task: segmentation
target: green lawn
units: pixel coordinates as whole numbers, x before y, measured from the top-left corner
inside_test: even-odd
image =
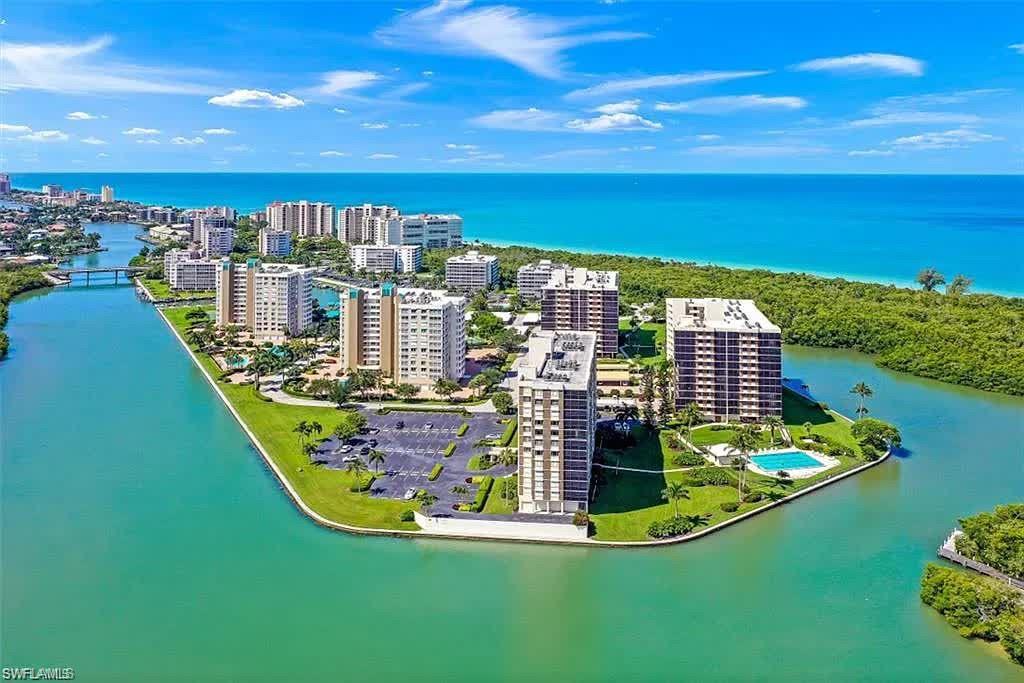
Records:
[[[515,508],[511,507],[507,501],[501,498],[501,483],[507,479],[516,480],[518,476],[513,474],[508,477],[495,479],[493,485],[482,512],[490,514],[510,514],[516,512]]]
[[[664,348],[666,337],[666,328],[664,323],[644,323],[632,335],[628,318],[621,318],[619,324],[619,331],[622,338],[622,350],[628,356],[644,365],[657,363],[664,359]]]
[[[311,466],[300,450],[297,435],[291,431],[300,420],[316,421],[323,425],[323,434],[329,434],[342,419],[342,412],[331,408],[295,406],[269,402],[260,399],[250,385],[242,386],[219,382],[218,385],[308,506],[324,517],[336,522],[357,526],[389,529],[416,530],[420,528],[413,522],[401,522],[398,518],[401,512],[412,507],[408,502],[372,498],[364,494],[353,493],[348,490],[354,479],[350,473]],[[186,308],[175,308],[162,311],[181,333],[190,326],[185,319]],[[197,354],[206,370],[215,378],[220,372],[215,363],[206,354]]]
[[[168,283],[163,280],[156,279],[140,278],[140,280],[153,296],[156,300],[177,299],[206,298],[215,296],[215,291],[172,291]]]
[[[654,470],[673,469],[679,467],[673,461],[673,457],[680,452],[671,448],[668,444],[668,431],[662,431],[657,434],[657,438],[652,438],[647,429],[641,425],[635,428],[633,433],[638,443],[634,447],[623,451],[606,450],[604,457],[605,464],[621,467]]]
[[[705,426],[695,427],[691,432],[690,441],[697,446],[707,446],[727,443],[736,435],[736,430],[731,428],[721,429],[713,429],[709,426]],[[763,432],[759,434],[758,440],[761,448],[768,448],[771,444],[771,440],[768,432]],[[777,429],[776,438],[777,443],[780,438]]]
[[[594,470],[599,489],[591,506],[591,518],[595,527],[595,538],[599,540],[648,540],[647,530],[651,522],[671,518],[674,507],[661,498],[661,492],[669,481],[682,481],[687,473],[667,473],[653,474],[608,470]],[[720,503],[737,501],[736,486],[690,486],[689,491],[690,498],[679,502],[679,512],[683,515],[702,515],[709,526],[768,504],[768,499],[755,503],[743,503],[736,512],[728,513],[721,510]],[[849,423],[833,412],[824,410],[797,397],[784,393],[784,420],[791,429],[806,422],[812,422],[814,431],[856,448]],[[656,439],[641,436],[636,446],[621,453],[604,453],[605,464],[656,470],[660,466],[671,468],[671,451],[665,442],[663,433]],[[840,458],[840,465],[824,473],[783,486],[774,479],[747,472],[748,489],[788,495],[863,464],[861,458]],[[732,435],[732,430],[712,430],[702,426],[692,432],[694,442],[703,445],[727,442]],[[795,430],[796,435],[804,434],[802,426]],[[763,440],[767,446],[768,436],[765,432]]]

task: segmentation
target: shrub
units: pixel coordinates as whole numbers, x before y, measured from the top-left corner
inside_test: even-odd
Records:
[[[852,425],[851,432],[858,442],[869,444],[879,451],[884,451],[890,446],[901,446],[901,433],[893,426],[880,420],[872,418],[861,418]]]
[[[443,457],[449,457],[455,452],[456,446],[455,442],[449,442],[448,444],[442,452]]]
[[[483,509],[493,484],[493,477],[489,476],[484,476],[481,480],[472,507],[472,512],[478,512]]]
[[[721,510],[725,512],[730,513],[737,511],[739,508],[739,503],[735,501],[728,501],[720,504]]]
[[[583,510],[577,510],[573,517],[573,524],[578,527],[588,527],[590,522],[589,514]]]
[[[414,514],[414,510],[408,509],[401,512],[399,519],[403,522],[411,522],[415,520]]]
[[[464,422],[458,426],[459,428],[455,430],[455,436],[464,436],[469,430],[469,422]]]
[[[349,488],[349,492],[359,493],[367,491],[370,489],[375,480],[375,475],[371,474],[369,476],[354,483]]]
[[[668,519],[652,522],[648,528],[648,535],[654,538],[669,538],[683,535],[690,532],[694,526],[694,522],[684,517],[674,517]]]
[[[691,451],[685,451],[674,454],[672,458],[672,463],[677,466],[682,467],[686,467],[703,465],[707,462],[703,457],[698,454]]]
[[[860,444],[863,455],[864,453],[864,458],[868,461],[876,461],[882,456],[882,452],[881,452],[871,444],[865,442]],[[829,455],[833,455],[830,452]]]
[[[688,477],[697,481],[701,481],[706,485],[722,486],[731,485],[733,482],[732,478],[727,471],[721,468],[713,467],[700,467],[688,472]]]
[[[509,446],[516,434],[518,426],[517,422],[514,418],[508,420],[504,431],[499,440],[498,445],[502,447],[506,447]]]
[[[753,490],[743,496],[743,503],[754,503],[762,501],[766,497],[764,492],[759,490]]]
[[[513,400],[510,394],[506,392],[498,392],[493,395],[491,399],[496,411],[500,414],[504,414],[507,415],[513,413]]]
[[[427,477],[429,481],[435,481],[440,475],[444,468],[443,464],[436,463]]]
[[[836,458],[846,457],[847,458],[851,458],[855,457],[855,452],[849,447],[838,443],[828,442],[823,449],[825,455]],[[868,458],[871,459],[877,459],[877,455],[875,458]]]

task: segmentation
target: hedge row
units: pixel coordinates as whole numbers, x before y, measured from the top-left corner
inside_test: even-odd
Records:
[[[494,479],[491,475],[487,475],[482,478],[471,509],[474,512],[480,512],[484,507],[488,496],[492,487]]]
[[[443,464],[436,463],[427,477],[429,481],[435,481],[440,475],[444,468]]]

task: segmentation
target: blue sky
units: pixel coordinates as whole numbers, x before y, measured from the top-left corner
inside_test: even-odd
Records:
[[[505,171],[964,173],[1020,173],[1024,147],[1024,3],[701,3],[618,1],[499,4],[451,0],[437,4],[298,2],[65,2],[6,0],[0,35],[0,166],[10,171]]]

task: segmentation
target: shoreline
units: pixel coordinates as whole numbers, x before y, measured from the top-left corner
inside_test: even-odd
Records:
[[[252,431],[185,340],[160,308],[154,307],[157,313],[184,349],[241,428],[267,467],[277,480],[279,485],[299,511],[316,524],[329,529],[358,535],[469,541],[474,542],[505,542],[600,548],[647,548],[669,546],[696,540],[794,500],[806,494],[816,491],[885,462],[892,454],[892,448],[888,449],[878,460],[868,462],[777,500],[687,535],[663,539],[623,541],[609,541],[590,539],[583,541],[561,540],[530,537],[492,537],[445,534],[426,530],[412,531],[354,526],[326,518],[311,508],[302,498],[258,438]]]

